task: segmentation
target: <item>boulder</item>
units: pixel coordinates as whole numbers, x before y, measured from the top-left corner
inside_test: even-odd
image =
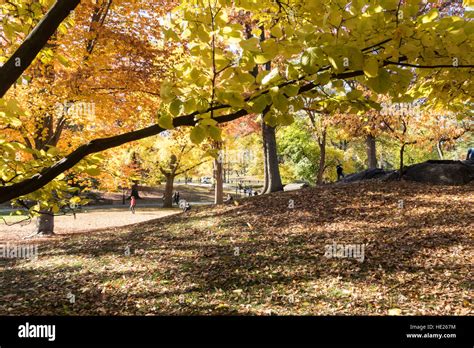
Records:
[[[431,160],[410,166],[404,169],[402,178],[406,180],[436,184],[455,185],[462,185],[471,182],[474,178],[474,161],[464,161]]]
[[[425,162],[405,167],[402,178],[404,180],[421,182],[434,184],[455,185],[461,185],[466,184],[474,180],[474,161],[431,160]],[[399,179],[399,171],[394,170],[390,171],[385,171],[379,168],[375,168],[348,175],[340,181],[345,183],[366,180],[376,179],[384,181],[391,181]]]
[[[293,182],[295,183],[290,183],[284,186],[284,191],[289,191],[298,190],[304,188],[309,187],[309,184],[306,182]]]
[[[386,171],[386,173],[378,178],[379,180],[384,181],[394,181],[399,179],[399,171],[395,170],[390,170],[392,171]]]
[[[348,175],[341,180],[341,182],[353,182],[365,180],[376,179],[380,178],[387,174],[383,169],[379,168],[376,168],[372,169],[368,169],[357,173],[351,174]]]

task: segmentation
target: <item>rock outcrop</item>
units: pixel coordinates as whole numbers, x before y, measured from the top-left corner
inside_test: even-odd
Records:
[[[414,181],[434,184],[455,185],[464,185],[474,180],[474,161],[462,161],[440,160],[431,160],[406,167],[403,171],[402,180]],[[348,175],[340,182],[354,182],[358,181],[376,179],[384,181],[393,181],[399,178],[399,171],[386,171],[379,168],[365,170],[361,172]]]

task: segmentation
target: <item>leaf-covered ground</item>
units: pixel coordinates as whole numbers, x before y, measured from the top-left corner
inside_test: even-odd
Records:
[[[54,239],[40,243],[37,261],[1,260],[0,314],[116,315],[196,314],[361,315],[450,315],[473,314],[472,291],[474,186],[446,187],[398,183],[363,183],[328,186],[254,197],[239,201],[239,205],[194,209],[190,213],[175,215],[130,226]],[[328,258],[324,256],[325,246],[334,242],[341,244],[364,244],[365,258],[363,263],[351,258]],[[75,296],[75,303],[70,303],[71,294]],[[128,257],[125,252],[127,246],[131,250]],[[403,208],[399,208],[399,200],[403,200]]]

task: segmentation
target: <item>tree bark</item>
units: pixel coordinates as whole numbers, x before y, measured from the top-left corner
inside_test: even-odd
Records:
[[[275,128],[268,125],[262,120],[262,136],[263,140],[264,162],[264,188],[262,193],[269,193],[273,192],[282,191],[283,187],[279,170],[279,167],[277,151]]]
[[[173,203],[172,199],[174,179],[176,174],[178,159],[176,155],[172,154],[170,158],[167,170],[160,167],[160,170],[166,179],[163,207],[166,208],[171,208]]]
[[[404,152],[405,146],[408,144],[403,144],[400,149],[400,156],[399,173],[399,179],[401,179],[403,175],[404,159]]]
[[[0,81],[0,97],[3,97],[8,90],[29,66],[48,41],[50,37],[54,34],[59,26],[77,6],[81,0],[57,0],[47,13],[4,65],[0,67],[0,75],[2,78]]]
[[[165,187],[164,198],[163,207],[166,208],[171,208],[172,206],[172,198],[173,192],[174,180],[175,176],[173,174],[170,174],[166,175],[166,183]]]
[[[134,198],[141,199],[140,195],[139,194],[138,185],[134,184],[132,187],[130,196],[129,197],[130,199],[133,195],[134,196],[136,197]]]
[[[217,204],[223,204],[223,178],[222,163],[216,160],[215,161],[214,163],[215,167],[215,196],[214,203]]]
[[[366,150],[367,154],[368,168],[371,169],[377,168],[377,164],[376,147],[375,137],[369,134],[366,138]]]
[[[263,151],[264,155],[263,158],[264,164],[263,162],[264,175],[263,186],[262,190],[262,194],[267,193],[269,185],[269,181],[268,179],[269,175],[268,171],[267,158],[266,154],[267,152],[267,144],[265,141],[263,134],[263,129],[264,121],[262,121],[262,133]]]
[[[444,158],[443,152],[441,146],[442,146],[441,141],[438,141],[436,147],[438,156],[440,160],[443,160]]]
[[[48,136],[46,140],[42,139],[41,132],[35,132],[35,136],[33,140],[35,146],[34,149],[47,151],[48,145],[57,146],[58,141],[63,129],[63,125],[61,121],[59,121],[55,130],[53,132],[53,118],[49,115],[45,115],[43,120],[43,124],[38,129],[48,129]],[[36,226],[36,234],[50,235],[54,234],[54,223],[55,217],[53,213],[50,211],[41,214],[38,218]],[[37,159],[37,156],[33,154],[33,158]]]
[[[268,105],[262,113],[262,136],[264,157],[264,185],[262,190],[262,194],[284,190],[281,182],[281,178],[279,170],[278,161],[277,148],[276,143],[275,128],[267,125],[263,119],[266,113],[271,109]],[[265,33],[265,29],[262,24],[260,27],[261,32],[260,37],[260,41],[262,42],[266,40]],[[263,67],[264,70],[271,71],[271,62],[267,62]],[[251,27],[247,25],[247,37],[251,38]],[[256,77],[258,73],[258,67],[256,66],[252,72],[253,76]]]
[[[45,212],[40,214],[37,219],[36,229],[36,233],[39,234],[50,235],[54,234],[54,215],[50,212]]]
[[[321,185],[323,181],[323,177],[325,169],[326,155],[326,130],[323,130],[321,138],[318,142],[318,143],[320,150],[320,157],[316,183],[317,185]]]
[[[215,188],[215,192],[214,203],[217,204],[223,204],[223,157],[221,153],[218,157],[219,158],[214,159],[214,170]],[[222,146],[222,144],[218,142],[215,144],[215,148],[219,150],[220,150]]]

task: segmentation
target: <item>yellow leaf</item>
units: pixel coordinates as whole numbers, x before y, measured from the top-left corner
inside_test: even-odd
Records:
[[[204,139],[206,135],[206,131],[205,131],[204,127],[198,125],[192,129],[190,133],[190,137],[191,141],[195,144],[200,144]]]
[[[258,38],[253,37],[247,40],[244,40],[240,42],[240,46],[245,50],[247,50],[253,52],[260,52],[259,42]]]
[[[166,129],[170,129],[174,128],[173,125],[173,121],[171,116],[169,115],[162,115],[158,120],[158,125],[163,128]]]
[[[391,308],[390,310],[389,308],[388,315],[397,316],[397,315],[401,315],[402,312],[401,309],[397,308]]]
[[[377,76],[378,74],[379,65],[378,64],[378,60],[374,57],[369,57],[365,59],[363,68],[365,75],[371,78],[373,78]]]
[[[210,137],[214,140],[218,141],[222,141],[221,134],[222,130],[219,127],[213,126],[212,125],[208,127],[208,132]]]
[[[264,64],[271,60],[267,55],[266,55],[259,54],[254,57],[255,64]]]
[[[179,99],[175,99],[169,106],[169,109],[170,113],[174,116],[178,116],[180,113],[182,105],[182,103]]]

